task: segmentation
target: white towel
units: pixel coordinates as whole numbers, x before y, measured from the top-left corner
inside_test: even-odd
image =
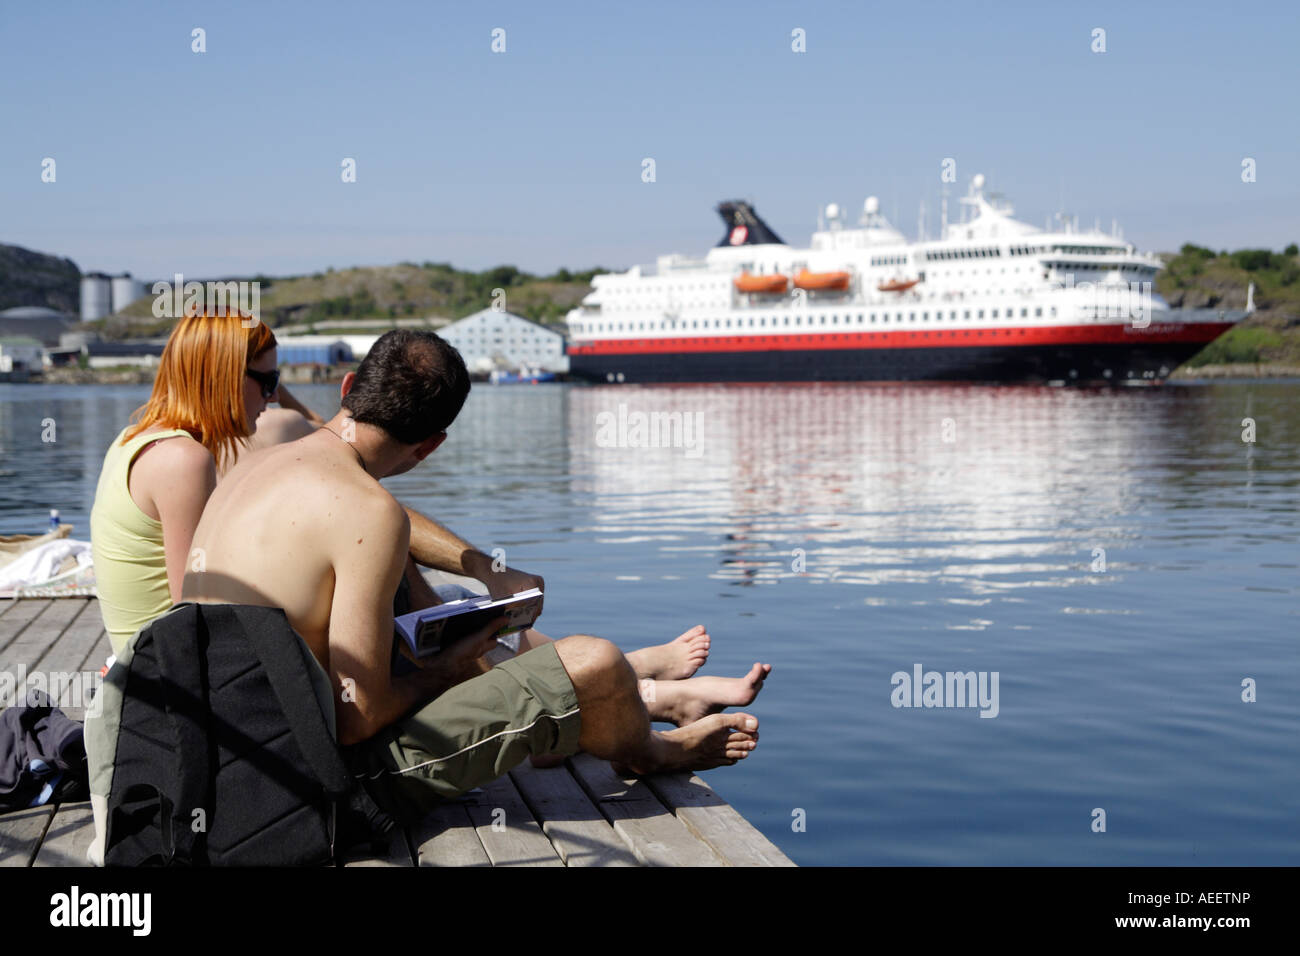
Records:
[[[0,591],[40,585],[55,577],[63,563],[70,557],[75,557],[79,567],[87,567],[93,564],[90,542],[66,538],[51,541],[20,555],[11,562],[0,568]]]

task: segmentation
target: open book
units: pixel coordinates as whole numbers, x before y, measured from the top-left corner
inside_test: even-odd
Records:
[[[506,617],[506,624],[497,632],[499,637],[531,627],[542,611],[543,593],[535,587],[498,600],[485,595],[454,600],[395,618],[395,626],[416,657],[424,657],[436,653],[462,639],[478,632],[495,618]]]

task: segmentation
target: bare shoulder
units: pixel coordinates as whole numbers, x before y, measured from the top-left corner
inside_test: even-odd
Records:
[[[187,435],[165,438],[152,445],[148,445],[136,456],[132,469],[133,474],[140,476],[155,475],[173,480],[199,479],[216,472],[214,456],[199,442]]]
[[[405,554],[409,549],[410,525],[405,511],[391,495],[376,482],[370,479],[368,487],[360,482],[350,486],[344,500],[334,498],[322,524],[329,542],[328,549],[335,572],[362,581],[382,578],[397,554]]]

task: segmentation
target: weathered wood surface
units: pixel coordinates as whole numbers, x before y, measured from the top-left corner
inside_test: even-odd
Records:
[[[28,866],[32,864],[54,813],[54,807],[43,806],[0,815],[0,866]]]
[[[678,774],[622,780],[606,762],[581,754],[552,769],[538,769],[525,762],[503,777],[435,810],[416,826],[394,829],[385,848],[354,850],[342,863],[346,866],[791,866],[792,862],[696,775]],[[0,671],[41,673],[47,687],[55,675],[81,673],[83,682],[96,678],[111,651],[96,600],[84,598],[0,600]],[[0,866],[83,866],[94,829],[88,801],[0,813]],[[61,709],[76,719],[83,719],[83,708],[72,701]]]
[[[60,804],[44,836],[34,863],[36,867],[59,866],[88,866],[87,851],[94,837],[93,815],[88,801]]]

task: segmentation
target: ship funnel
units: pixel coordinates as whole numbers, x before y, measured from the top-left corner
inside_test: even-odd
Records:
[[[716,245],[719,247],[766,244],[785,244],[754,211],[750,204],[742,200],[720,202],[716,209],[726,225],[728,231]]]

